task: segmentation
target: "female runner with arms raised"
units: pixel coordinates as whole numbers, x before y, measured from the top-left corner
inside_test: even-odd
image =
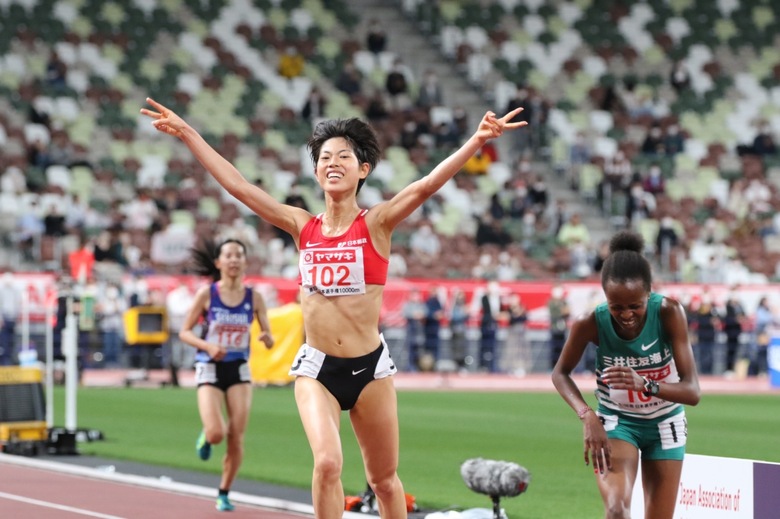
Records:
[[[289,233],[298,245],[302,307],[306,341],[297,354],[290,372],[296,376],[295,389],[296,404],[314,457],[312,484],[313,503],[317,519],[341,518],[344,510],[344,491],[340,480],[343,460],[339,429],[340,411],[347,410],[362,454],[367,479],[377,497],[381,516],[392,519],[407,517],[404,488],[397,474],[399,442],[396,395],[391,376],[397,371],[378,328],[393,229],[442,187],[484,143],[508,130],[522,127],[526,122],[508,122],[522,110],[515,110],[499,119],[490,111],[482,119],[476,132],[457,150],[425,176],[407,186],[390,199],[365,210],[358,206],[357,193],[381,157],[378,142],[372,127],[357,119],[329,120],[318,124],[308,142],[317,181],[324,192],[326,211],[318,216],[300,208],[282,204],[257,186],[247,181],[236,168],[209,146],[195,130],[165,106],[147,98],[154,110],[142,109],[142,113],[152,118],[156,129],[180,139],[208,171],[229,192],[267,222]]]

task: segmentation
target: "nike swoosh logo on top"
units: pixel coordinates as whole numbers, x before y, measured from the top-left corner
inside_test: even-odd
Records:
[[[352,371],[352,375],[357,375],[361,373],[367,369],[368,368],[363,368],[357,371],[355,370]]]
[[[306,245],[306,247],[314,247],[321,244],[323,242],[318,242],[312,243],[307,240]]]
[[[641,347],[642,351],[646,351],[649,349],[658,342],[659,339],[656,339],[656,340],[647,345],[644,345],[644,343]]]

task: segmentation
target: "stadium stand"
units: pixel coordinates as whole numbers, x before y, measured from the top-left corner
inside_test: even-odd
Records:
[[[657,224],[663,217],[672,217],[681,242],[675,259],[694,264],[685,268],[693,273],[706,267],[696,250],[719,248],[719,262],[742,275],[741,263],[752,272],[732,281],[763,281],[774,278],[778,256],[766,248],[767,236],[774,236],[778,229],[766,221],[777,206],[776,186],[771,179],[778,160],[773,137],[780,127],[777,111],[779,53],[776,39],[779,7],[771,2],[650,1],[627,4],[605,0],[578,2],[521,2],[509,0],[492,2],[483,10],[484,2],[440,2],[436,8],[421,0],[398,2],[409,18],[438,41],[443,56],[454,59],[474,87],[499,108],[506,105],[518,86],[542,92],[554,106],[549,119],[553,165],[568,167],[565,150],[572,145],[578,132],[588,132],[595,153],[582,169],[578,188],[583,196],[593,198],[604,171],[603,164],[619,149],[631,159],[634,176],[645,177],[650,166],[659,165],[666,180],[664,192],[654,194],[655,208],[643,217],[651,223],[633,222],[622,201],[603,204],[605,216],[629,217],[626,222],[639,227],[652,244]],[[707,242],[704,223],[714,219],[728,230],[715,244]],[[647,139],[655,126],[660,130],[661,146],[653,149]],[[746,209],[757,199],[764,201],[763,209]],[[474,74],[472,63],[478,59],[480,70]]]
[[[559,1],[400,1],[372,2],[397,9],[448,65],[442,84],[458,78],[484,103],[469,110],[502,112],[513,103],[526,105],[532,128],[508,148],[499,149],[488,174],[475,177],[460,175],[397,234],[402,246],[418,222],[430,221],[444,243],[435,269],[416,263],[404,245],[408,277],[466,277],[496,274],[479,266],[482,257],[497,263],[501,249],[516,259],[515,279],[547,277],[590,277],[595,273],[572,272],[572,252],[554,239],[562,218],[552,200],[565,198],[568,212],[586,212],[599,202],[591,227],[605,233],[628,224],[642,231],[665,279],[701,282],[714,257],[725,281],[761,282],[777,278],[779,223],[775,222],[780,163],[773,137],[780,129],[780,41],[780,7],[771,2],[685,0],[624,3],[609,0]],[[80,240],[19,228],[24,219],[41,221],[52,204],[64,214],[82,214],[68,222],[68,233],[96,237],[102,230],[125,231],[140,253],[130,268],[140,272],[173,268],[150,258],[151,239],[170,222],[199,234],[231,233],[238,218],[254,230],[262,243],[281,238],[226,195],[174,139],[159,139],[137,114],[148,94],[172,106],[203,132],[204,137],[250,178],[283,200],[293,187],[313,212],[321,205],[303,145],[315,119],[301,116],[314,85],[324,93],[320,117],[367,116],[379,131],[386,148],[384,159],[364,189],[365,202],[380,200],[431,168],[473,124],[456,103],[420,108],[415,102],[425,68],[411,54],[398,54],[392,45],[375,57],[361,41],[369,22],[346,0],[244,0],[103,2],[96,0],[7,0],[0,2],[0,156],[4,261],[33,271],[60,265]],[[398,61],[408,66],[408,104],[396,105],[385,90],[385,79]],[[512,242],[507,246],[476,245],[480,225],[490,211]],[[291,46],[305,58],[302,74],[287,78],[279,74],[278,61]],[[158,212],[131,231],[141,193],[148,193]],[[611,184],[609,166],[619,151],[629,160],[629,175]],[[586,137],[588,159],[575,164],[571,151],[580,133]],[[662,220],[668,222],[675,238],[656,247]],[[252,273],[271,274],[284,271],[257,259]],[[655,169],[662,173],[663,189],[652,192],[648,180]],[[598,238],[585,251],[589,260],[596,256]],[[28,258],[18,254],[22,243],[30,245]]]

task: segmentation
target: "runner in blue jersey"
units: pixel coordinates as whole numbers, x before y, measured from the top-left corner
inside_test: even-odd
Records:
[[[227,445],[216,506],[219,511],[230,511],[234,509],[227,496],[243,458],[243,441],[252,400],[252,386],[248,363],[251,327],[254,319],[258,320],[261,330],[260,339],[268,349],[274,344],[270,329],[265,302],[260,293],[244,285],[243,278],[246,268],[246,249],[243,243],[234,239],[229,239],[216,246],[207,242],[202,248],[193,250],[197,273],[210,277],[214,282],[197,290],[193,305],[185,318],[180,334],[182,341],[196,348],[196,374],[198,406],[203,428],[196,444],[197,453],[204,461],[210,458],[211,446],[227,440]],[[202,321],[202,332],[200,336],[194,332],[195,326]],[[223,407],[228,419],[223,418]]]
[[[554,368],[552,378],[555,387],[583,423],[585,464],[592,463],[605,508],[605,517],[611,519],[630,518],[632,492],[641,458],[645,517],[656,519],[672,519],[679,485],[687,435],[687,426],[683,404],[696,405],[700,398],[699,382],[688,334],[687,320],[683,306],[677,301],[652,292],[651,264],[642,255],[644,244],[641,236],[628,230],[615,234],[610,243],[610,253],[602,268],[602,285],[607,301],[574,322],[560,358]],[[590,342],[598,347],[596,365],[598,410],[594,411],[587,403],[571,376]]]

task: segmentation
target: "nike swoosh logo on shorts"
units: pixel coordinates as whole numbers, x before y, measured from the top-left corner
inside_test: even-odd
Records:
[[[368,368],[363,368],[357,371],[355,370],[352,371],[352,375],[357,375],[361,373],[367,369]]]
[[[323,242],[318,242],[312,243],[307,240],[306,245],[306,247],[314,247],[321,244]]]
[[[642,351],[646,351],[649,349],[658,342],[659,339],[656,339],[656,340],[647,345],[644,345],[644,343],[641,347]]]

